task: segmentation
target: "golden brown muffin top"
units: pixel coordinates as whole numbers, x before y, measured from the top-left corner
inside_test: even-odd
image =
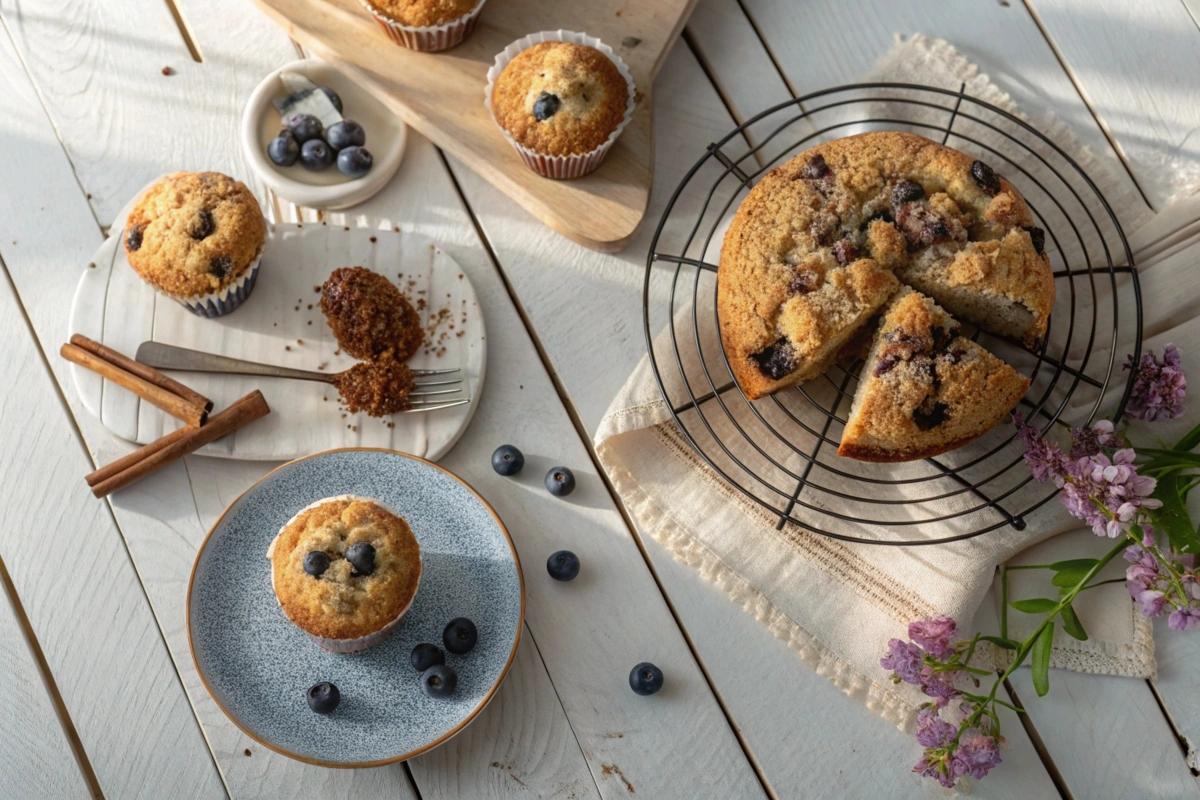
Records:
[[[266,236],[266,223],[256,198],[242,182],[216,172],[178,172],[166,176],[150,188],[130,213],[124,230],[123,241],[129,263],[142,278],[155,287],[175,297],[186,298],[217,291],[234,282],[261,252]]]
[[[276,595],[286,616],[299,627],[316,636],[335,639],[354,639],[376,632],[401,614],[412,603],[422,571],[418,543],[406,521],[377,503],[364,498],[335,497],[300,512],[281,531],[268,552]],[[365,541],[375,548],[375,567],[371,575],[358,575],[344,556],[350,545]],[[324,552],[330,559],[330,567],[318,578],[304,571],[304,557],[312,551]]]
[[[372,6],[397,23],[411,27],[428,27],[446,24],[467,14],[477,5],[478,0],[368,0]]]
[[[334,271],[322,286],[320,305],[341,349],[356,359],[374,359],[391,350],[395,360],[405,361],[416,352],[424,338],[420,317],[406,297],[384,276],[362,266],[340,268]]]
[[[560,156],[588,153],[603,144],[622,121],[626,110],[628,86],[615,64],[599,50],[586,45],[555,41],[539,43],[521,52],[502,70],[493,87],[492,106],[495,119],[520,145],[542,154]],[[543,93],[554,98],[545,102],[556,110],[541,121],[535,115],[533,107]]]

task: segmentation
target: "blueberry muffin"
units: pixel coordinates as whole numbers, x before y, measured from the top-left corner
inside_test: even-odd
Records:
[[[393,41],[410,49],[422,51],[438,51],[448,49],[460,43],[474,30],[485,0],[360,0]]]
[[[959,333],[960,324],[928,298],[905,286],[887,306],[862,372],[838,451],[838,455],[874,462],[908,461],[937,455],[972,441],[1004,418],[1019,401],[1031,383],[1008,365]]]
[[[423,342],[424,335],[419,315],[405,296],[384,276],[358,265],[335,270],[321,287],[320,306],[342,351],[355,358],[367,360],[380,358],[389,351],[395,360],[404,361],[413,355]]]
[[[862,134],[818,145],[768,173],[750,192],[736,213],[723,242],[718,277],[718,304],[722,340],[737,382],[751,399],[817,376],[836,358],[838,351],[903,282],[920,290],[951,312],[997,335],[1034,347],[1045,334],[1056,291],[1041,229],[1034,227],[1029,209],[1016,190],[985,163],[918,136],[895,132]]]
[[[234,310],[249,294],[255,282],[267,233],[266,223],[256,198],[243,183],[217,172],[180,172],[165,176],[147,191],[130,213],[122,236],[128,262],[143,279],[161,293],[181,303],[197,314],[212,317]]]
[[[380,642],[394,629],[415,598],[422,567],[418,543],[406,521],[377,501],[348,495],[324,499],[301,510],[283,527],[266,552],[272,568],[272,582],[279,604],[289,620],[313,637],[323,648],[336,653],[357,652]]]

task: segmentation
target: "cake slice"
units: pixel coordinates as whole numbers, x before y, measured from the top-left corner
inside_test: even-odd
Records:
[[[908,288],[901,289],[886,308],[862,372],[838,452],[841,456],[872,462],[898,462],[930,457],[964,445],[986,432],[1009,413],[1031,384],[1014,369],[959,333],[959,324],[929,298]]]
[[[1012,227],[999,239],[969,242],[948,255],[932,247],[911,259],[908,265],[897,270],[898,277],[905,283],[932,298],[955,316],[973,322],[986,331],[1035,348],[1045,335],[1055,296],[1054,278],[1048,259],[1042,251],[1044,234],[1037,228]]]

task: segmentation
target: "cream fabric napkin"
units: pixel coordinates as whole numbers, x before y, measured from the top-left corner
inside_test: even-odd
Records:
[[[847,693],[900,726],[911,723],[917,705],[927,699],[912,685],[893,686],[878,664],[890,637],[904,637],[910,620],[946,613],[968,626],[995,575],[996,566],[1050,537],[1080,527],[1054,500],[1029,517],[1024,531],[1007,526],[973,539],[926,547],[884,547],[844,542],[809,532],[793,524],[776,531],[777,516],[736,491],[699,458],[672,420],[647,359],[643,359],[614,401],[594,437],[600,460],[640,530],[654,537],[678,559],[695,567],[796,651],[799,657]],[[1122,586],[1098,591],[1076,609],[1093,636],[1088,643],[1058,642],[1052,664],[1086,671],[1143,676],[1154,673],[1151,627],[1134,610]],[[867,78],[957,88],[965,81],[967,94],[1019,114],[1011,99],[946,42],[918,36],[897,43]],[[815,507],[792,512],[828,527],[830,518],[816,510],[883,516],[899,525],[976,506],[980,501],[966,492],[938,504],[870,506],[823,492],[802,496]],[[1116,208],[1124,208],[1121,190],[1053,118],[1032,120],[1087,170]],[[902,536],[935,538],[976,528],[989,511],[985,509],[968,519],[905,525]],[[1021,555],[1055,561],[1058,552],[1107,545],[1076,532]],[[875,476],[927,476],[930,466],[920,463],[880,467]],[[1196,344],[1193,350],[1183,330],[1169,332],[1185,352],[1200,353],[1200,320],[1184,325]],[[1009,584],[1013,596],[1041,596],[1032,571]],[[805,461],[783,446],[770,454],[792,472],[803,472]],[[1007,505],[1020,508],[1023,498],[1046,495],[1046,488],[1034,485],[1015,490]],[[757,424],[744,402],[727,403],[740,425]],[[826,417],[813,408],[792,410],[819,431]],[[837,491],[837,475],[818,466],[809,477]],[[724,441],[731,441],[728,417],[707,415]],[[840,522],[840,531],[878,537],[889,533]],[[915,488],[880,486],[879,491],[900,502]],[[693,435],[704,436],[695,410],[684,413]],[[727,459],[722,466],[740,480],[753,480]],[[710,330],[699,346],[710,352],[720,344]],[[1172,296],[1164,313],[1180,316],[1181,300]],[[810,382],[813,393],[835,391],[825,381]],[[1102,319],[1112,300],[1101,296],[1095,312]],[[692,370],[693,347],[683,347],[686,370]],[[1011,633],[1020,635],[1022,622],[1014,612]],[[665,369],[668,388],[677,388],[678,378]],[[1011,488],[1028,473],[1014,468]],[[719,235],[706,258],[714,261]],[[656,339],[656,348],[665,344],[666,331]],[[692,335],[689,321],[679,329]],[[711,302],[699,312],[711,315]],[[1111,413],[1112,398],[1101,413]]]

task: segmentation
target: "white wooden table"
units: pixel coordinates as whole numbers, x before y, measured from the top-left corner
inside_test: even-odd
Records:
[[[416,134],[393,185],[362,207],[324,218],[338,224],[415,230],[439,240],[471,275],[487,316],[490,365],[482,404],[468,432],[442,462],[488,496],[508,525],[528,568],[528,626],[515,667],[497,698],[471,727],[447,745],[402,765],[359,771],[326,770],[277,756],[246,737],[216,708],[194,672],[184,629],[185,585],[198,544],[225,505],[274,465],[190,457],[104,503],[90,497],[82,475],[130,449],[83,410],[56,349],[66,338],[68,310],[79,273],[130,195],[154,177],[172,169],[213,169],[249,178],[236,139],[241,106],[260,76],[297,55],[294,45],[245,0],[0,0],[0,358],[7,381],[0,403],[0,790],[5,797],[135,797],[556,798],[929,797],[946,793],[908,771],[919,751],[913,740],[839,693],[700,576],[632,529],[598,474],[588,435],[643,351],[640,294],[650,223],[624,253],[600,256],[554,234]],[[747,116],[793,95],[854,80],[888,47],[895,32],[946,37],[1003,84],[1028,111],[1052,108],[1123,179],[1135,183],[1156,219],[1134,242],[1144,258],[1199,258],[1200,202],[1170,201],[1180,165],[1200,170],[1200,0],[702,0],[656,84],[656,180],[650,220],[703,147]],[[983,797],[1200,797],[1185,743],[1200,741],[1200,639],[1164,631],[1158,640],[1159,678],[1151,682],[1056,672],[1049,697],[1031,702],[1024,726],[1010,714],[1003,768],[974,788]],[[503,441],[577,470],[576,502],[562,503],[492,473],[488,455]],[[546,579],[540,564],[568,535],[590,578],[570,591]],[[634,696],[624,684],[631,664],[650,659],[664,668],[671,689],[651,701]],[[256,189],[274,219],[315,218]],[[1013,676],[1011,700],[1034,697],[1027,671]]]

